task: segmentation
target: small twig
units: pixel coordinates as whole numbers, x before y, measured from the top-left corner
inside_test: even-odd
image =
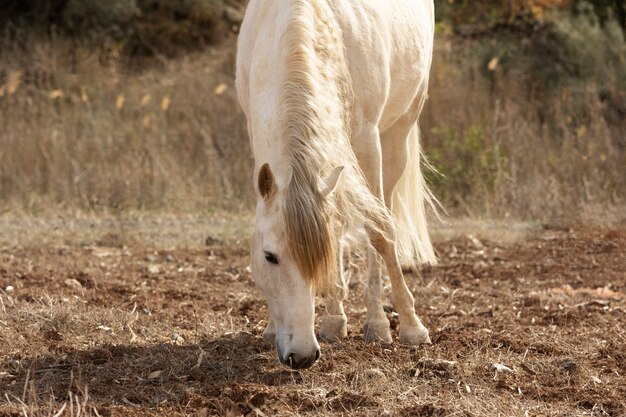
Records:
[[[249,402],[247,402],[246,405],[258,415],[262,417],[267,417],[265,413],[264,413],[259,409],[255,406]]]
[[[70,381],[68,391],[68,395],[70,402],[70,416],[74,417],[74,407],[72,395],[72,391],[71,391],[73,383],[73,370],[71,370],[70,373]]]
[[[132,402],[125,397],[123,397],[122,400],[122,402],[135,408],[140,408],[142,407],[138,404]]]
[[[82,412],[83,408],[81,403],[80,402],[80,398],[78,394],[75,394],[74,398],[75,398],[77,409],[77,413],[75,417],[81,417]]]
[[[22,412],[24,415],[24,417],[28,417],[28,410],[26,404],[16,396],[13,396],[18,403],[19,401],[19,404],[22,410]]]
[[[399,394],[398,398],[401,399],[406,399],[409,394],[415,391],[420,388],[419,386],[415,386],[400,394]]]
[[[194,322],[195,326],[194,337],[195,340],[194,341],[197,345],[198,343],[198,318],[196,312],[195,304],[192,304],[192,311],[194,315]]]
[[[27,371],[27,372],[24,384],[23,392],[21,402],[22,400],[22,404],[25,400],[26,392],[30,376],[30,367]]]
[[[205,355],[204,349],[203,351],[201,347],[200,349],[200,353],[198,356],[198,361],[196,362],[196,366],[193,368],[197,368],[200,369],[200,365],[202,365],[202,361],[204,358],[204,353]]]
[[[39,374],[44,372],[57,370],[70,369],[73,367],[73,364],[61,364],[57,365],[51,365],[47,367],[39,368],[34,371],[35,374]]]
[[[72,416],[75,417],[80,417],[81,415],[81,411],[82,409],[80,401],[79,394],[74,394],[74,400],[76,404],[76,416]]]
[[[67,405],[67,402],[64,402],[61,408],[58,412],[53,415],[53,417],[60,417],[63,413]]]

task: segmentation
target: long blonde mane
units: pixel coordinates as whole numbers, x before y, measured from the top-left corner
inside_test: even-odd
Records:
[[[369,191],[350,144],[351,132],[350,118],[353,99],[347,67],[345,62],[341,32],[327,3],[323,0],[293,0],[290,6],[290,20],[281,39],[283,78],[281,89],[281,126],[286,155],[289,159],[290,176],[282,206],[283,218],[286,226],[290,253],[303,274],[317,289],[330,289],[338,274],[337,245],[344,228],[366,227],[370,229],[387,230],[391,221],[390,215],[384,204]],[[326,199],[320,191],[323,179],[337,166],[344,166],[344,172],[332,194]]]

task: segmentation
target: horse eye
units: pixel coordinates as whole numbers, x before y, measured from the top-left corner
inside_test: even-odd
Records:
[[[265,258],[269,263],[277,265],[279,263],[278,258],[274,253],[268,251],[264,251]]]

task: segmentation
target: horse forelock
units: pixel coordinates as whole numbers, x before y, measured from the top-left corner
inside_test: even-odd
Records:
[[[325,288],[330,278],[336,276],[337,263],[336,258],[336,238],[329,210],[320,193],[304,181],[300,180],[297,173],[292,178],[287,189],[284,208],[284,217],[288,239],[288,245],[290,253],[305,278],[309,280],[314,288],[321,289]]]

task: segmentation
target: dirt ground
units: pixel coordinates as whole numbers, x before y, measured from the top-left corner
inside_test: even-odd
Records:
[[[537,231],[520,238],[506,239],[507,233],[438,235],[436,247],[442,263],[406,277],[416,297],[416,310],[431,332],[432,345],[413,349],[397,344],[363,344],[361,327],[365,317],[362,261],[357,258],[352,266],[351,295],[347,302],[349,337],[333,344],[321,342],[322,358],[312,369],[292,372],[279,364],[275,351],[263,345],[261,336],[268,310],[251,277],[246,244],[230,239],[209,238],[201,244],[172,239],[145,241],[134,236],[132,227],[120,232],[76,238],[24,238],[15,224],[5,221],[0,248],[0,416],[50,416],[55,415],[134,416],[282,415],[515,416],[567,415],[626,416],[626,230]],[[211,231],[194,224],[180,231],[211,236]],[[61,235],[84,224],[49,227]],[[397,317],[390,307],[388,313],[395,331]]]

